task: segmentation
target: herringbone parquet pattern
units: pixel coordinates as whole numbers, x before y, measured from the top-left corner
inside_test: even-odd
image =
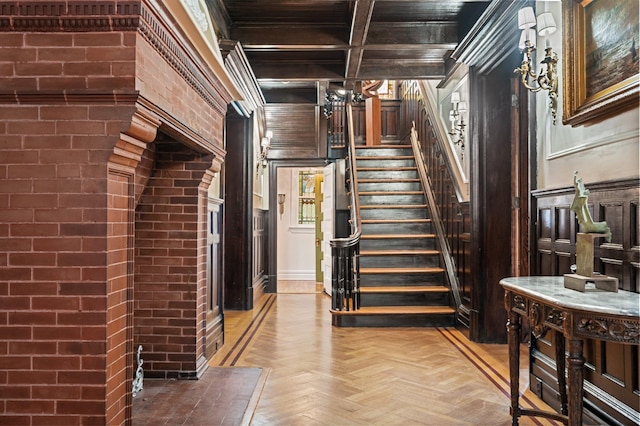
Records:
[[[329,297],[321,294],[280,294],[264,297],[262,306],[255,309],[252,317],[227,311],[224,321],[235,329],[227,333],[227,341],[220,352],[211,361],[211,366],[253,366],[269,369],[269,374],[252,416],[251,425],[510,425],[506,345],[475,345],[454,329],[394,328],[340,328],[331,326]],[[544,407],[544,403],[527,391],[522,405]],[[551,424],[545,420],[523,418],[520,424]],[[520,383],[529,383],[524,376]]]

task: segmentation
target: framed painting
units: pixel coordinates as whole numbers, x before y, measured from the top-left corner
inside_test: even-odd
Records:
[[[574,126],[603,119],[638,105],[639,95],[639,9],[638,0],[563,0],[563,123]]]

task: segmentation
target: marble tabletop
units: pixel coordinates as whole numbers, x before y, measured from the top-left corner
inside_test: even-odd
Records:
[[[529,296],[539,299],[567,309],[595,312],[611,315],[633,317],[640,317],[640,293],[637,293],[621,290],[616,293],[588,287],[585,292],[564,288],[564,276],[532,276],[530,277],[512,277],[501,279],[500,284],[507,290],[512,290],[517,293],[524,293]]]

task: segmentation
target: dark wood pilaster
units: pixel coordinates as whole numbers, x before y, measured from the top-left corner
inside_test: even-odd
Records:
[[[252,160],[253,156],[251,143],[253,131],[252,120],[239,115],[231,107],[227,113],[225,130],[227,155],[225,163],[224,194],[224,254],[223,258],[224,270],[224,309],[248,310],[253,308],[252,279],[253,231],[253,173]]]
[[[505,313],[493,308],[501,304],[504,294],[499,284],[499,280],[510,275],[511,241],[511,158],[510,125],[511,94],[508,77],[498,71],[487,75],[479,75],[472,69],[470,75],[471,98],[476,100],[472,109],[472,127],[476,129],[470,149],[471,174],[470,181],[470,208],[472,231],[471,251],[476,273],[471,295],[472,301],[470,336],[472,340],[483,342],[506,342]]]

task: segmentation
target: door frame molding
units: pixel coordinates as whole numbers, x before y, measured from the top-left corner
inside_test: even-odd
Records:
[[[278,215],[273,213],[277,210],[277,170],[281,167],[293,168],[300,167],[325,167],[330,161],[323,159],[287,159],[285,160],[269,160],[268,165],[269,196],[268,234],[268,241],[267,245],[269,254],[268,259],[268,282],[265,288],[266,293],[277,293],[277,246],[278,224]]]

